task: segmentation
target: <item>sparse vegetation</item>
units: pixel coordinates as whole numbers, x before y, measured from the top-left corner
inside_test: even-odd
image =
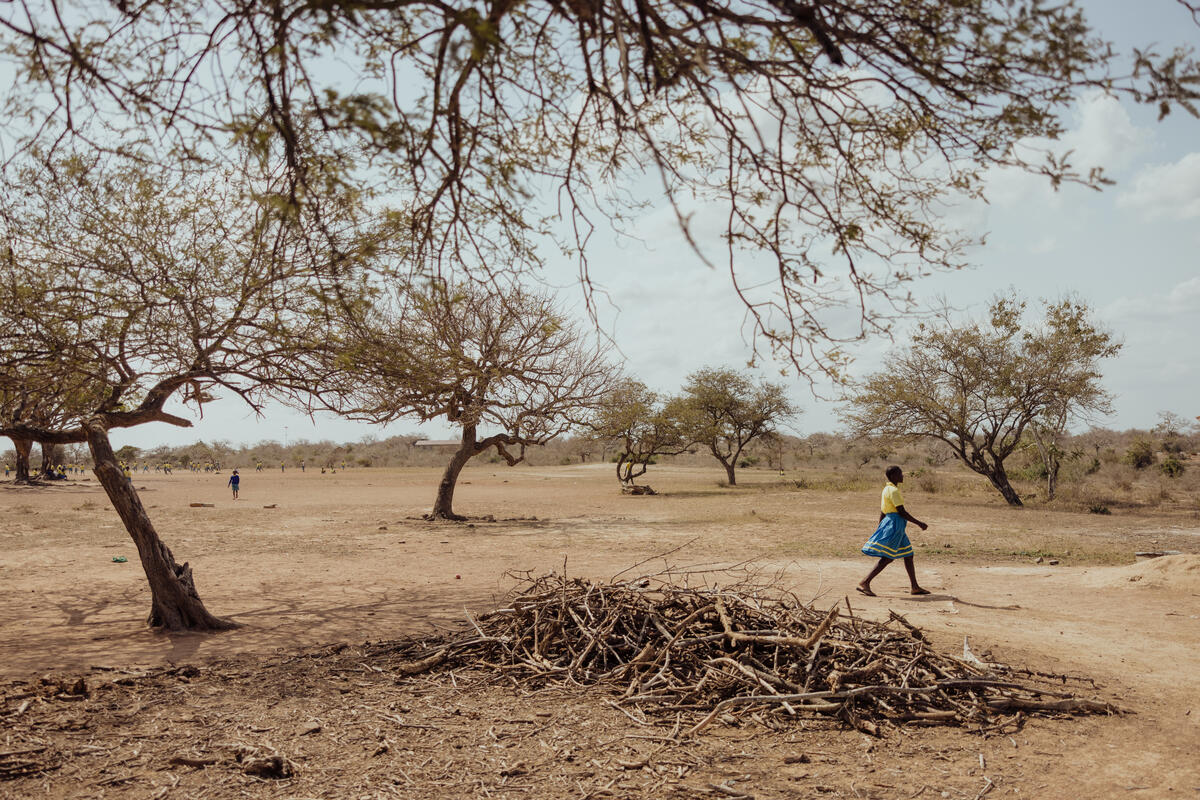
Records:
[[[1092,507],[1110,509],[1200,508],[1200,470],[1189,468],[1197,457],[1179,453],[1173,477],[1161,468],[1169,461],[1164,457],[1156,469],[1137,469],[1121,460],[1120,454],[1139,440],[1153,441],[1153,434],[1146,430],[1115,431],[1093,430],[1065,439],[1065,446],[1074,451],[1099,454],[1070,461],[1063,465],[1058,496],[1053,502],[1042,497],[1030,499],[1033,505],[1063,510],[1097,513]],[[189,457],[200,465],[215,458],[225,468],[253,469],[261,461],[265,470],[279,471],[281,460],[290,471],[303,459],[310,466],[331,462],[338,472],[344,459],[349,469],[420,468],[444,466],[448,447],[416,447],[415,443],[429,436],[411,433],[385,438],[368,437],[353,443],[301,440],[284,447],[273,440],[239,447],[226,442],[200,442],[185,446],[144,448],[136,464],[172,464],[179,470]],[[751,475],[767,473],[788,491],[854,491],[874,487],[884,463],[875,460],[859,467],[860,441],[822,432],[801,437],[782,435],[770,444],[754,443],[745,452]],[[907,466],[909,490],[966,498],[987,490],[987,483],[933,449],[921,444],[900,444],[890,455],[895,462]],[[620,455],[587,437],[563,437],[526,451],[525,467],[615,464]],[[1042,484],[1040,458],[1027,451],[1014,454],[1014,482],[1022,492],[1033,492]],[[706,450],[696,447],[694,452],[654,456],[648,463],[706,468],[723,477],[723,471]],[[66,454],[67,463],[89,465],[85,450],[79,448]],[[11,448],[0,459],[12,463]],[[1161,495],[1162,486],[1169,485],[1168,498]],[[498,456],[485,463],[504,464]]]
[[[1183,474],[1185,470],[1182,460],[1175,454],[1169,454],[1159,466],[1162,473],[1171,478],[1176,478]]]
[[[964,466],[988,479],[1009,505],[1024,504],[1006,462],[1030,441],[1043,462],[1047,498],[1053,500],[1068,448],[1064,448],[1068,422],[1110,412],[1110,397],[1100,384],[1099,362],[1114,357],[1122,347],[1093,317],[1092,310],[1082,302],[1067,300],[1043,303],[1042,320],[1028,321],[1025,301],[1015,295],[995,297],[985,319],[960,321],[946,313],[934,323],[920,323],[908,346],[891,354],[887,368],[856,384],[842,416],[855,435],[902,441],[934,441],[944,443]]]
[[[1144,439],[1138,439],[1126,451],[1121,462],[1140,470],[1155,464],[1155,449],[1153,443]]]

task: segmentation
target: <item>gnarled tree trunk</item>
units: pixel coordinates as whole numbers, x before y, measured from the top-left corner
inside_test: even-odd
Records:
[[[196,591],[191,568],[187,563],[180,565],[176,563],[171,552],[158,536],[131,482],[125,478],[109,441],[107,428],[101,422],[93,420],[83,425],[94,464],[94,472],[135,543],[150,587],[152,604],[149,625],[171,631],[192,630],[223,630],[237,627],[237,623],[214,616],[205,608]]]
[[[619,482],[624,486],[632,487],[636,486],[636,478],[646,473],[650,458],[640,459],[629,453],[622,453],[618,458],[616,470]]]
[[[12,438],[15,452],[15,475],[14,482],[20,484],[27,484],[31,482],[30,469],[30,459],[33,442],[32,440],[17,438]]]
[[[736,462],[736,456],[726,457],[722,456],[715,448],[710,448],[713,454],[725,469],[727,476],[727,484],[730,486],[736,486],[736,476],[735,472]]]
[[[497,434],[478,441],[476,424],[464,424],[460,448],[454,455],[444,471],[433,510],[427,518],[461,521],[468,519],[453,512],[452,505],[455,487],[462,469],[471,458],[494,447],[511,467],[524,460],[524,451],[528,441],[506,433]],[[506,449],[506,445],[520,445],[520,452],[518,456],[514,456]]]
[[[459,476],[466,463],[479,452],[477,445],[477,428],[471,424],[463,427],[462,443],[447,466],[440,481],[434,506],[429,518],[461,521],[467,518],[453,512],[452,506],[454,493]]]
[[[711,439],[707,443],[711,453],[725,469],[729,486],[736,486],[736,475],[735,471],[737,463],[743,448],[739,443],[735,450],[733,445],[737,443],[731,441],[726,443],[730,446],[723,449],[718,445],[722,444],[720,439]]]
[[[42,456],[42,462],[39,477],[46,478],[50,477],[53,473],[55,467],[57,446],[53,444],[41,442]]]
[[[1001,465],[997,464],[986,476],[992,484],[1001,494],[1005,500],[1010,506],[1019,507],[1023,507],[1023,503],[1016,491],[1011,485],[1006,472]]]

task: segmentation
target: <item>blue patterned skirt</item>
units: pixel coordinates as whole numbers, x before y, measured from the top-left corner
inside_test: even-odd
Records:
[[[893,559],[902,558],[913,555],[913,549],[909,539],[906,534],[906,521],[897,513],[887,513],[880,522],[876,530],[860,550],[865,554],[871,556]]]

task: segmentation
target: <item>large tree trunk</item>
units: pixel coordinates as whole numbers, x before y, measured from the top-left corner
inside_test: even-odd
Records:
[[[434,506],[430,516],[433,519],[442,519],[460,521],[467,519],[453,512],[452,506],[457,480],[464,466],[478,452],[476,446],[476,427],[472,425],[464,426],[460,449],[456,452],[447,466],[440,481]]]
[[[51,476],[54,471],[56,459],[55,457],[57,449],[57,445],[41,442],[42,456],[42,464],[39,476],[43,478],[47,478]]]
[[[150,587],[152,604],[148,622],[152,626],[172,631],[193,630],[223,630],[237,627],[236,623],[216,617],[206,610],[196,591],[190,565],[176,563],[171,552],[158,536],[131,482],[125,478],[109,441],[107,429],[99,422],[89,421],[84,427],[96,475],[138,549],[140,559]]]
[[[636,479],[647,472],[649,457],[644,461],[641,461],[627,453],[623,453],[618,459],[617,466],[617,476],[621,484],[624,486],[632,487],[636,486]]]
[[[15,473],[14,482],[20,484],[27,484],[31,482],[30,471],[30,457],[33,444],[32,440],[16,438],[12,438],[16,456]]]
[[[1010,506],[1018,507],[1022,507],[1023,503],[1015,490],[1010,483],[1005,470],[1002,465],[998,464],[986,475],[992,484],[1001,494]]]
[[[712,454],[721,464],[725,470],[727,475],[727,484],[730,486],[736,486],[736,480],[735,469],[738,457],[740,456],[740,451],[734,452],[723,453],[718,449],[717,442],[711,440],[708,445]]]

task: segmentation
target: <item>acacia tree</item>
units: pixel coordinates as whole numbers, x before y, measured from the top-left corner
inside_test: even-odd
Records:
[[[726,470],[728,485],[736,485],[735,469],[743,451],[751,442],[774,432],[778,424],[795,417],[799,412],[788,398],[783,386],[762,380],[756,383],[746,375],[730,369],[706,368],[694,372],[686,379],[680,404],[687,439],[705,445]]]
[[[406,207],[406,240],[416,263],[486,273],[500,252],[506,268],[537,265],[542,235],[579,256],[584,283],[590,285],[586,246],[596,226],[640,208],[644,192],[622,192],[622,182],[646,172],[658,180],[698,255],[709,232],[718,236],[733,289],[747,305],[755,334],[802,369],[814,367],[838,375],[845,359],[837,342],[888,327],[897,307],[908,305],[907,281],[931,270],[962,266],[965,242],[940,215],[944,202],[981,194],[985,171],[999,165],[1095,186],[1105,183],[1101,172],[1079,175],[1066,158],[1028,146],[1062,134],[1060,115],[1084,88],[1120,93],[1167,111],[1179,105],[1194,113],[1200,67],[1191,50],[1117,52],[1092,29],[1077,3],[1001,0],[800,3],[782,0],[753,4],[708,1],[496,0],[479,5],[441,0],[211,0],[70,5],[59,0],[14,0],[0,5],[1,44],[20,73],[9,103],[10,131],[53,143],[72,133],[101,148],[161,129],[187,158],[218,160],[230,137],[277,154],[288,167],[292,197],[321,194],[324,183],[363,178],[348,153],[362,154]],[[862,316],[856,331],[835,331],[825,312],[849,299]],[[761,287],[753,254],[767,260],[778,282]],[[1196,0],[1176,0],[1182,22],[1200,16]],[[691,212],[708,208],[724,222],[715,231]],[[560,208],[531,201],[542,189],[556,190]]]
[[[424,421],[443,419],[461,428],[460,445],[443,472],[430,519],[466,520],[452,510],[457,478],[470,459],[492,449],[511,466],[524,460],[526,447],[541,445],[581,424],[620,374],[610,358],[610,346],[589,340],[555,305],[551,297],[520,288],[434,282],[421,291],[405,285],[390,310],[378,304],[366,319],[347,327],[344,361],[353,364],[337,409],[348,416],[382,423],[408,417]],[[483,436],[487,428],[499,430]]]
[[[136,545],[151,591],[150,625],[173,630],[217,630],[234,624],[210,613],[199,598],[189,564],[179,564],[154,527],[131,482],[125,480],[110,441],[110,430],[157,422],[189,427],[191,421],[166,408],[172,398],[197,407],[221,389],[257,408],[266,394],[292,396],[313,385],[321,359],[309,358],[311,343],[320,341],[332,282],[343,298],[350,292],[356,237],[345,234],[339,252],[316,251],[285,205],[271,203],[272,183],[248,162],[239,175],[160,174],[130,164],[97,162],[74,157],[43,166],[31,165],[16,176],[22,189],[3,198],[3,218],[14,257],[0,268],[0,385],[47,392],[76,387],[81,401],[56,421],[36,418],[0,421],[0,434],[56,444],[86,441],[98,479]]]
[[[39,429],[55,429],[71,417],[71,410],[62,404],[62,386],[47,386],[43,390],[24,384],[9,390],[0,390],[0,427],[10,427],[23,424]],[[9,437],[13,444],[15,455],[15,467],[14,484],[32,484],[36,479],[49,476],[54,467],[56,444],[41,441],[42,465],[36,476],[31,473],[31,462],[34,440],[20,435],[14,435]]]
[[[935,439],[946,443],[962,463],[988,479],[1010,505],[1022,506],[1021,498],[1011,484],[1003,463],[1018,448],[1025,433],[1037,430],[1043,439],[1050,430],[1061,436],[1070,420],[1109,411],[1109,396],[1100,386],[1099,362],[1116,355],[1121,345],[1093,321],[1089,307],[1073,299],[1045,304],[1043,320],[1033,325],[1024,321],[1025,302],[1010,296],[993,300],[987,320],[955,324],[947,316],[937,325],[921,325],[908,348],[891,354],[887,368],[862,381],[851,396],[845,418],[853,433],[900,439]]]
[[[616,476],[623,486],[633,487],[637,478],[644,475],[655,457],[661,455],[677,455],[689,449],[695,443],[688,438],[681,420],[683,413],[680,400],[662,397],[637,380],[628,379],[615,386],[606,396],[590,423],[594,436],[617,449]]]
[[[66,374],[54,360],[12,349],[0,350],[0,429],[55,430],[69,423],[77,413],[88,410],[97,399],[94,388],[84,376]],[[15,453],[15,484],[29,484],[35,482],[31,471],[31,454],[35,439],[27,434],[9,434]],[[7,240],[0,251],[0,263],[5,264],[7,276],[23,275],[21,288],[28,292],[31,282],[38,279],[31,265],[19,265]],[[39,476],[45,476],[52,466],[55,444],[42,441],[43,462]],[[9,227],[0,214],[0,227],[7,233]]]

